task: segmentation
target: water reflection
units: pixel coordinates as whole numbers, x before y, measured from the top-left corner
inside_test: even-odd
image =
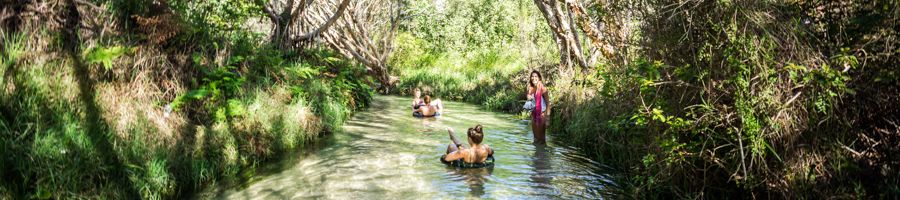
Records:
[[[553,179],[553,169],[551,161],[551,155],[550,148],[547,148],[546,144],[532,144],[534,148],[533,154],[530,165],[532,169],[532,172],[529,177],[531,181],[530,185],[536,195],[555,195],[551,183]]]
[[[469,189],[469,195],[472,197],[481,197],[485,195],[485,184],[489,179],[493,172],[494,168],[493,166],[481,168],[462,168],[450,167],[446,167],[448,173],[452,176],[459,177],[460,181],[465,182]]]
[[[443,126],[438,119],[441,117],[429,117],[427,118],[419,118],[419,121],[421,121],[421,125],[419,129],[418,130],[419,132],[428,133],[440,132],[440,127],[444,127]]]

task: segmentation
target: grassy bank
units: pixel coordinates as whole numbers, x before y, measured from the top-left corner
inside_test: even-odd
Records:
[[[533,23],[540,19],[539,11],[533,9],[532,1],[511,0],[507,1],[461,1],[438,5],[428,1],[411,1],[409,13],[413,18],[403,24],[395,41],[395,50],[389,60],[393,74],[399,77],[396,93],[407,95],[415,87],[425,88],[425,93],[444,99],[480,104],[488,109],[507,112],[518,112],[524,99],[526,72],[533,68],[550,65],[550,60],[558,56],[546,24]]]
[[[389,72],[399,77],[396,93],[406,94],[415,86],[438,98],[475,103],[496,111],[519,112],[528,70],[541,70],[552,95],[551,133],[557,139],[579,146],[596,160],[622,170],[613,176],[621,189],[619,198],[775,198],[796,199],[849,198],[894,199],[900,197],[900,106],[900,76],[898,70],[900,7],[896,1],[702,1],[662,0],[581,1],[590,21],[595,21],[603,43],[611,43],[617,54],[605,59],[578,28],[569,30],[576,42],[558,46],[550,29],[533,1],[521,0],[434,1],[414,0],[397,3],[404,8],[396,38],[362,45],[387,47]],[[336,131],[353,112],[368,105],[372,94],[370,71],[311,40],[269,45],[265,18],[284,19],[263,10],[258,1],[69,0],[65,1],[6,1],[0,11],[0,155],[0,199],[50,198],[177,199],[223,179],[251,176],[257,165],[313,141],[319,134]],[[587,67],[556,66],[560,58],[559,48],[580,47]],[[567,12],[579,1],[565,1]]]
[[[231,178],[250,175],[258,165],[316,139],[318,135],[339,129],[354,111],[367,106],[373,92],[364,68],[326,50],[281,50],[262,43],[264,35],[250,31],[228,29],[227,26],[240,25],[247,16],[233,22],[209,21],[210,13],[191,15],[190,9],[202,9],[206,2],[188,3],[181,15],[152,14],[154,8],[140,7],[132,8],[117,1],[108,1],[96,9],[87,5],[78,5],[84,25],[72,27],[42,21],[40,17],[57,17],[72,20],[71,5],[62,5],[19,22],[3,29],[0,74],[0,149],[1,163],[0,199],[132,198],[151,199],[181,198],[212,183]],[[91,29],[89,20],[94,18],[114,24],[102,29]],[[143,22],[140,17],[120,18],[132,14],[147,17]]]
[[[480,104],[488,109],[511,112],[516,111],[521,107],[520,102],[524,100],[523,92],[525,91],[524,84],[525,65],[516,61],[510,55],[506,55],[493,51],[476,54],[470,59],[462,59],[457,55],[430,55],[437,57],[420,67],[402,68],[398,73],[400,80],[398,84],[398,91],[406,96],[415,87],[423,88],[424,93],[448,100],[461,101]]]
[[[896,99],[899,84],[895,76],[897,56],[889,49],[899,41],[885,36],[896,23],[896,10],[888,9],[892,3],[858,3],[843,5],[818,2],[709,2],[703,1],[672,9],[667,3],[649,4],[649,13],[633,36],[641,45],[622,55],[631,61],[626,64],[604,65],[573,77],[555,80],[553,92],[558,97],[551,121],[551,134],[570,139],[605,163],[617,166],[625,172],[617,180],[625,189],[622,195],[634,198],[748,198],[750,193],[754,198],[896,198],[900,193],[895,169],[898,163],[888,159],[899,153],[896,147],[899,134],[896,104],[885,104]],[[819,14],[815,7],[844,7]],[[874,56],[862,52],[884,52],[893,56]],[[654,11],[675,14],[656,15]]]
[[[538,29],[485,33],[487,39],[513,35],[498,48],[467,37],[470,33],[460,33],[452,26],[434,26],[448,21],[482,28],[479,21],[427,9],[422,20],[417,18],[406,34],[398,37],[398,50],[392,59],[402,92],[422,85],[439,97],[476,103],[491,109],[512,112],[520,111],[526,71],[539,68],[547,78],[553,99],[550,132],[555,138],[575,144],[601,162],[622,170],[614,176],[623,190],[618,192],[620,198],[812,198],[896,198],[900,193],[896,159],[900,130],[897,109],[898,85],[896,47],[897,5],[892,2],[845,2],[797,1],[793,2],[721,1],[619,1],[586,5],[605,25],[614,24],[623,32],[608,33],[609,40],[618,42],[618,61],[600,59],[592,68],[563,73],[551,62],[559,59],[552,44],[515,39],[542,32]],[[494,23],[481,30],[492,30],[496,27],[534,27],[520,21],[488,18]],[[553,41],[551,37],[534,37],[532,41]],[[491,9],[503,11],[501,3]],[[537,16],[523,11],[520,16]],[[466,6],[451,7],[465,11]]]

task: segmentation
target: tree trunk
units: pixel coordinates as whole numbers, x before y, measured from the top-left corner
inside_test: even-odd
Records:
[[[335,12],[325,23],[314,30],[310,32],[300,35],[297,37],[290,40],[293,43],[303,40],[307,40],[317,36],[330,27],[342,16],[344,12],[347,8],[349,6],[350,0],[343,0]]]
[[[603,54],[606,59],[611,60],[615,59],[615,51],[612,45],[602,40],[600,33],[591,21],[589,17],[585,12],[583,7],[575,0],[566,0],[566,3],[570,11],[574,14],[581,29],[590,40],[592,45],[598,49]]]
[[[287,23],[283,20],[277,20],[279,21],[274,21],[273,24],[275,24],[275,28],[270,40],[272,43],[277,45],[278,47],[283,49],[288,47],[288,46],[285,41],[290,41],[288,27]]]
[[[601,40],[602,36],[582,7],[576,0],[565,0],[565,5],[560,6],[557,0],[534,0],[534,2],[541,12],[552,32],[554,33],[555,39],[560,50],[560,69],[571,69],[570,63],[576,64],[583,70],[590,69],[596,58],[598,51],[608,60],[616,61],[614,47],[607,42]],[[580,42],[576,26],[590,39],[592,48],[589,52],[588,59],[585,59],[584,50]]]
[[[571,18],[565,15],[556,0],[533,0],[538,7],[553,32],[560,50],[560,57],[561,55],[560,66],[561,71],[570,69],[572,63],[576,64],[583,69],[585,69],[589,67],[580,48],[578,42],[573,36],[574,29],[569,22]]]

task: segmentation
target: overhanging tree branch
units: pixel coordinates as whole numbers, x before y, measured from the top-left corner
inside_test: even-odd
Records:
[[[393,40],[398,29],[401,17],[400,4],[395,0],[343,0],[334,14],[326,15],[329,7],[327,3],[320,4],[315,8],[309,8],[310,12],[303,16],[301,22],[308,24],[324,24],[319,27],[304,27],[308,33],[295,37],[296,42],[308,41],[307,45],[317,41],[323,43],[348,58],[353,59],[365,66],[370,74],[377,79],[381,86],[381,91],[388,91],[393,85],[393,80],[389,73],[388,59],[393,47]],[[335,0],[331,2],[336,4]]]
[[[565,0],[568,7],[576,17],[578,22],[581,29],[588,37],[591,41],[591,43],[594,47],[598,48],[605,57],[610,60],[614,59],[615,53],[613,46],[600,39],[601,37],[599,30],[595,27],[591,20],[587,15],[582,6],[575,0]]]
[[[350,0],[343,0],[333,15],[322,25],[313,31],[301,35],[292,39],[295,43],[301,40],[307,40],[321,34],[322,31],[326,30],[333,25],[346,9],[349,6]]]
[[[602,35],[592,22],[591,18],[587,15],[584,9],[577,0],[565,0],[563,6],[559,5],[559,0],[533,0],[540,11],[554,35],[558,46],[560,49],[560,66],[563,67],[569,66],[567,62],[573,62],[583,69],[591,68],[591,64],[586,61],[590,60],[593,62],[597,51],[601,54],[608,60],[612,60],[616,59],[613,46],[601,39]],[[586,59],[578,38],[578,28],[582,31],[591,42],[592,50],[590,51],[589,59]],[[578,24],[569,23],[573,21]]]

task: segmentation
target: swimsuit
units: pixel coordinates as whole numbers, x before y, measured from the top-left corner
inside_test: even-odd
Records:
[[[420,100],[412,106],[413,110],[414,110],[412,115],[415,117],[424,117],[421,115],[423,114],[418,111],[419,107],[423,106],[425,105],[423,101],[421,100]]]
[[[467,163],[462,160],[464,159],[460,159],[452,161],[447,161],[444,159],[446,155],[442,155],[440,159],[441,162],[449,166],[453,166],[459,168],[475,168],[488,167],[492,167],[494,164],[495,160],[493,156],[494,155],[489,155],[485,161],[481,163]]]
[[[436,112],[432,115],[428,116],[423,115],[422,113],[418,111],[419,107],[428,105],[420,101],[421,104],[419,104],[412,107],[415,109],[412,114],[413,117],[423,118],[424,117],[436,117],[441,115],[440,112]]]
[[[424,101],[420,100],[420,101],[416,103],[416,104],[411,107],[416,110],[421,106],[424,106],[425,105]]]
[[[415,111],[414,111],[412,115],[414,117],[422,118],[427,117],[437,117],[441,115],[440,112],[435,112],[435,114],[430,116],[424,116],[421,112]]]
[[[541,114],[542,112],[546,107],[543,97],[542,90],[540,91],[535,91],[534,96],[534,101],[537,102],[541,102],[539,103],[535,103],[534,108],[532,111],[532,121],[535,123],[539,123],[543,122],[542,116]]]

